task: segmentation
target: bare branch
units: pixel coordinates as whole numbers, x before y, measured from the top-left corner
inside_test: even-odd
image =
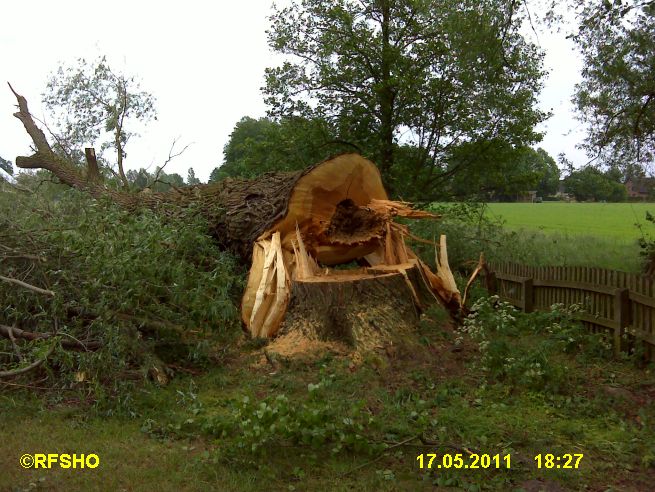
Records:
[[[0,324],[0,335],[6,338],[10,338],[10,332],[14,338],[32,341],[49,339],[56,335],[53,333],[39,333],[25,330]],[[82,349],[86,351],[90,351],[95,350],[101,347],[101,343],[97,341],[81,341],[69,334],[58,331],[57,336],[64,336],[69,338],[73,341],[63,340],[60,342],[62,347],[66,349]]]
[[[193,143],[193,142],[186,145],[177,153],[173,153],[176,144],[180,137],[176,137],[173,142],[169,151],[168,157],[161,167],[159,167],[152,182],[148,184],[148,187],[152,187],[155,183],[159,182],[159,176],[167,164],[175,158],[183,154]]]
[[[0,274],[0,280],[17,285],[37,293],[52,297],[56,296],[54,291],[42,289],[27,283],[13,278],[2,276]]]
[[[16,342],[16,340],[13,333],[14,327],[7,327],[8,329],[8,336],[11,342],[14,351],[17,357],[19,362],[22,362],[23,360],[20,350]]]
[[[13,114],[22,122],[27,132],[32,139],[36,147],[37,152],[48,156],[52,156],[54,155],[43,131],[36,126],[29,111],[26,99],[14,91],[13,87],[8,83],[10,89],[17,99],[19,111]]]

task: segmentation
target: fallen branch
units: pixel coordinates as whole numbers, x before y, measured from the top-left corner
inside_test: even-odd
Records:
[[[377,462],[381,460],[390,450],[407,444],[414,440],[421,438],[421,436],[414,436],[398,443],[394,443],[386,448],[378,457],[374,459],[357,466],[342,474],[341,477],[344,477],[350,474],[367,466]]]
[[[16,342],[16,339],[13,333],[14,328],[12,327],[7,327],[8,329],[8,336],[10,340],[15,354],[18,359],[19,363],[22,363],[23,360],[22,355],[18,346]]]
[[[13,377],[29,372],[41,366],[50,356],[54,351],[56,344],[52,344],[49,350],[43,358],[35,361],[31,364],[22,368],[17,369],[9,371],[0,371],[0,378],[4,378]]]
[[[42,289],[27,283],[10,277],[0,276],[0,280],[20,286],[26,289],[31,290],[34,292],[52,297],[56,296],[54,291]]]
[[[58,387],[51,388],[33,385],[27,385],[4,381],[0,381],[0,385],[4,387],[8,386],[10,387],[23,388],[35,390],[51,391],[72,390],[74,391],[77,388],[56,388]]]
[[[0,335],[11,340],[12,337],[30,341],[43,340],[51,338],[56,334],[50,333],[39,333],[27,331],[21,329],[0,324]],[[93,341],[89,341],[83,342],[66,333],[58,333],[57,336],[65,336],[71,338],[72,341],[66,340],[62,340],[61,343],[62,348],[67,349],[83,349],[86,351],[91,351],[96,350],[102,346],[101,342]]]
[[[41,262],[46,262],[45,258],[39,256],[28,254],[17,254],[15,255],[10,255],[0,256],[0,260],[13,259],[23,259]]]
[[[203,374],[203,372],[202,371],[184,367],[176,364],[170,363],[169,363],[165,366],[175,371],[178,371],[186,373],[191,375],[196,376]]]

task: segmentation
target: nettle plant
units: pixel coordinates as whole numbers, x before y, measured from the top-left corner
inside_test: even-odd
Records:
[[[334,455],[347,451],[366,454],[371,454],[384,450],[384,444],[371,440],[370,435],[379,425],[374,417],[366,410],[363,402],[355,403],[345,412],[326,398],[330,394],[324,390],[332,384],[331,378],[323,378],[317,384],[308,384],[306,400],[300,404],[283,394],[270,396],[256,402],[246,395],[239,401],[228,402],[228,414],[216,415],[206,419],[202,426],[204,432],[221,438],[225,444],[222,448],[220,458],[250,462],[253,456],[261,456],[271,452],[278,452],[280,446],[310,449],[317,452],[326,451]]]
[[[471,314],[465,319],[455,343],[461,343],[466,335],[478,343],[480,356],[475,365],[491,380],[504,383],[514,387],[524,387],[528,389],[561,392],[566,388],[568,375],[567,367],[562,361],[553,359],[564,353],[587,357],[603,357],[611,353],[611,346],[602,335],[588,332],[579,321],[579,315],[583,310],[581,303],[566,307],[562,304],[553,304],[548,312],[521,313],[508,303],[500,301],[498,296],[480,298],[471,308]]]

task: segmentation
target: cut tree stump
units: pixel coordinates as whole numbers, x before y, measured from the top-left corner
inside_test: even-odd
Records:
[[[420,313],[411,287],[404,272],[378,272],[374,273],[341,273],[334,275],[292,281],[290,300],[284,321],[280,328],[280,336],[297,330],[308,339],[326,341],[335,340],[362,351],[367,351],[380,348],[401,337],[410,335],[418,322]]]

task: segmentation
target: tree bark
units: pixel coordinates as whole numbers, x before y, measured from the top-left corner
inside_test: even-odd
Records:
[[[380,167],[384,175],[388,176],[393,165],[394,157],[394,124],[393,120],[394,116],[395,92],[392,81],[391,74],[391,44],[390,40],[391,18],[391,8],[388,0],[384,0],[381,7],[382,13],[381,27],[382,35],[381,80],[380,99],[380,133],[382,145],[380,159]]]

